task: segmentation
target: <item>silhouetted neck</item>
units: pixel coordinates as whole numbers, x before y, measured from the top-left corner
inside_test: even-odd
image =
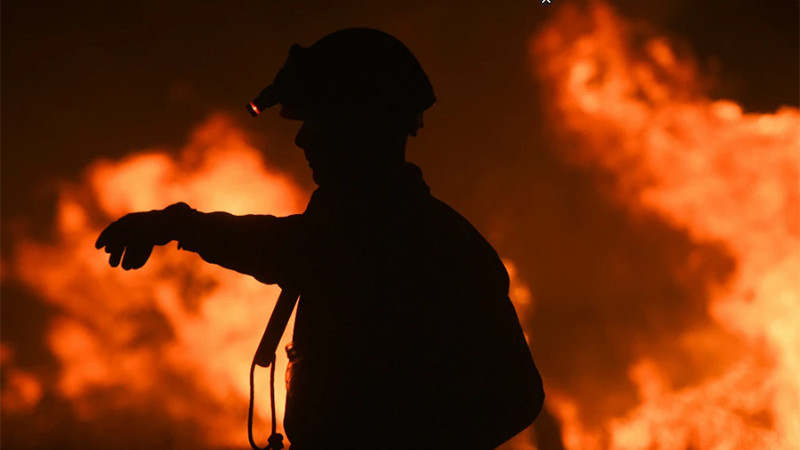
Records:
[[[420,168],[413,164],[405,162],[396,165],[384,166],[379,170],[364,171],[338,183],[330,183],[319,187],[314,193],[309,203],[308,210],[367,206],[377,203],[392,203],[402,199],[408,199],[430,194],[430,190],[423,178]]]

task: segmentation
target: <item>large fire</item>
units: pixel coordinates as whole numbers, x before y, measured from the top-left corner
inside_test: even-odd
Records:
[[[800,111],[787,107],[770,114],[745,113],[734,101],[711,99],[698,90],[699,73],[689,58],[681,57],[667,40],[625,22],[607,7],[593,3],[585,12],[565,5],[531,41],[532,68],[543,89],[554,140],[566,149],[560,156],[610,184],[597,185],[633,217],[653,213],[674,228],[684,230],[696,244],[712,243],[725,249],[736,263],[732,274],[721,282],[709,282],[706,308],[714,323],[691,328],[673,338],[689,357],[701,360],[714,352],[726,355],[701,376],[662,360],[663,355],[643,354],[627,367],[629,382],[636,386],[637,405],[621,414],[608,414],[593,401],[615,401],[615,385],[587,400],[570,383],[548,378],[548,366],[541,366],[548,394],[546,408],[555,418],[566,449],[796,448],[800,438],[800,253],[798,170],[800,163]],[[46,241],[25,233],[15,236],[13,259],[2,266],[2,280],[18,280],[55,311],[45,327],[44,343],[58,365],[49,375],[20,364],[21,350],[4,341],[1,346],[3,418],[18,417],[37,434],[58,430],[63,435],[31,439],[30,446],[141,448],[244,448],[249,364],[279,289],[202,261],[198,256],[169,247],[157,249],[145,267],[132,273],[108,267],[104,254],[94,249],[94,239],[108,222],[128,212],[160,208],[181,200],[201,210],[284,215],[302,211],[307,195],[289,177],[270,167],[231,119],[218,114],[199,126],[179,152],[158,148],[136,152],[119,161],[99,160],[88,166],[81,181],[61,184],[51,238]],[[512,277],[511,294],[521,318],[535,317],[535,299],[514,262],[505,261]],[[265,437],[267,377],[264,370],[257,374],[259,441]],[[536,435],[527,431],[503,448],[535,449]],[[276,383],[278,418],[282,418],[284,388]],[[690,258],[677,274],[693,272],[696,262]],[[278,353],[278,374],[286,368],[285,354]],[[525,329],[532,340],[537,330]]]
[[[84,182],[62,186],[58,202],[54,243],[43,243],[22,237],[15,251],[15,274],[48,302],[58,307],[60,313],[47,328],[47,345],[62,366],[56,380],[56,395],[68,399],[82,422],[90,422],[127,410],[153,414],[152,419],[188,423],[205,447],[246,444],[245,430],[249,363],[279,289],[202,261],[199,257],[171,248],[157,249],[144,269],[131,273],[109,267],[104,254],[92,247],[101,229],[112,220],[128,212],[161,208],[182,200],[201,210],[284,215],[303,211],[303,193],[288,179],[265,166],[261,154],[246,141],[244,134],[223,116],[214,116],[197,129],[177,156],[158,149],[139,151],[119,161],[98,161],[87,168]],[[34,408],[41,397],[42,383],[30,374],[9,369],[3,362],[10,378],[2,395],[5,412]],[[260,430],[266,430],[266,374],[258,373]],[[286,390],[277,382],[277,402],[282,408]],[[278,371],[286,369],[285,354],[279,354]],[[3,347],[4,359],[12,360],[12,349]]]
[[[645,355],[629,367],[629,377],[638,388],[639,405],[621,417],[606,417],[601,426],[588,426],[582,418],[593,406],[565,392],[550,390],[549,406],[561,422],[564,445],[573,449],[797,448],[800,438],[800,249],[798,180],[800,159],[800,111],[787,107],[770,114],[745,113],[734,101],[711,99],[696,90],[700,80],[694,63],[679,56],[665,38],[653,35],[619,18],[610,8],[594,2],[586,12],[567,6],[531,41],[533,69],[546,91],[551,124],[565,149],[563,156],[575,164],[610,174],[612,181],[602,187],[633,214],[654,213],[676,228],[685,229],[694,241],[720,243],[735,260],[736,268],[726,283],[710,287],[712,294],[706,306],[715,323],[738,338],[722,342],[712,329],[693,329],[675,338],[687,353],[701,355],[710,347],[737,355],[734,362],[709,379],[677,388],[660,361]],[[691,270],[691,260],[683,270]]]

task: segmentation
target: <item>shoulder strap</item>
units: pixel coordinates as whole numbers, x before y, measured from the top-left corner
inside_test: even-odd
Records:
[[[276,428],[274,392],[274,379],[276,350],[299,296],[296,291],[283,289],[274,308],[250,367],[250,389],[248,417],[248,437],[251,447],[255,450],[279,450],[283,448],[283,435],[276,433]],[[254,441],[252,429],[254,405],[254,373],[256,365],[263,367],[270,366],[270,389],[271,433],[267,447],[259,447]]]
[[[274,360],[277,348],[299,296],[296,291],[288,289],[283,289],[274,308],[254,357],[255,364],[262,367],[268,367]]]

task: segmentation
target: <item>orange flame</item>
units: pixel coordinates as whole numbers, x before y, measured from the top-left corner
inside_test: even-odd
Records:
[[[726,284],[714,287],[714,294],[706,308],[718,324],[741,338],[741,343],[716,342],[711,330],[697,329],[679,337],[688,353],[697,348],[741,346],[738,361],[718,377],[676,390],[658,362],[644,357],[629,368],[629,378],[639,389],[640,405],[622,417],[608,417],[603,430],[588,426],[580,419],[580,409],[589,407],[565,392],[550,392],[549,404],[562,422],[564,444],[573,449],[610,448],[630,449],[645,448],[794,448],[800,440],[800,295],[799,213],[800,111],[786,106],[771,114],[746,113],[732,100],[713,100],[695,90],[699,79],[694,63],[678,56],[666,39],[645,33],[618,17],[609,7],[594,2],[587,12],[566,5],[531,42],[534,71],[544,85],[552,108],[550,119],[559,137],[573,146],[563,156],[577,164],[614,175],[609,194],[635,214],[655,213],[677,228],[686,230],[695,242],[721,242],[736,261],[736,269]]]
[[[237,214],[267,212],[279,215],[301,212],[303,194],[289,179],[266,166],[259,152],[248,143],[243,133],[223,116],[214,116],[198,128],[177,157],[158,149],[137,152],[119,161],[99,161],[88,167],[83,184],[63,186],[57,206],[55,242],[48,245],[25,237],[17,244],[15,259],[16,276],[64,312],[48,326],[47,339],[48,346],[63,367],[57,378],[57,394],[70,400],[83,420],[87,421],[116,410],[131,408],[145,411],[153,405],[173,418],[197,424],[196,430],[207,430],[203,441],[212,445],[240,445],[246,441],[245,419],[248,394],[248,366],[279,289],[204,262],[195,255],[164,248],[156,250],[145,268],[131,274],[108,266],[103,254],[93,248],[93,240],[108,222],[128,212],[161,208],[177,201],[185,201],[202,211],[225,210]],[[23,395],[9,399],[20,408],[36,401],[37,386],[19,373],[14,380]],[[257,393],[261,421],[266,420],[266,375],[259,374]],[[279,382],[276,399],[282,410],[285,391]],[[279,355],[278,370],[285,370],[285,355]]]

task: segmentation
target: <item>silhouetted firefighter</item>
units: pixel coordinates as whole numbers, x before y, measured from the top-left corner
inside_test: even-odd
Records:
[[[418,167],[405,161],[405,141],[422,127],[422,113],[436,102],[429,80],[412,53],[395,38],[373,29],[347,29],[328,35],[308,48],[294,45],[283,68],[250,107],[254,114],[280,103],[282,117],[304,121],[295,142],[304,151],[318,186],[303,214],[281,217],[266,215],[235,216],[224,212],[202,213],[181,202],[157,211],[128,214],[105,228],[96,244],[110,254],[110,265],[132,270],[145,264],[153,247],[176,240],[180,249],[196,252],[205,260],[284,288],[282,312],[272,314],[287,317],[300,295],[290,354],[291,365],[284,426],[294,449],[422,449],[426,448],[485,449],[496,447],[529,425],[540,412],[544,396],[542,384],[508,295],[509,277],[495,250],[463,217],[431,195]]]

